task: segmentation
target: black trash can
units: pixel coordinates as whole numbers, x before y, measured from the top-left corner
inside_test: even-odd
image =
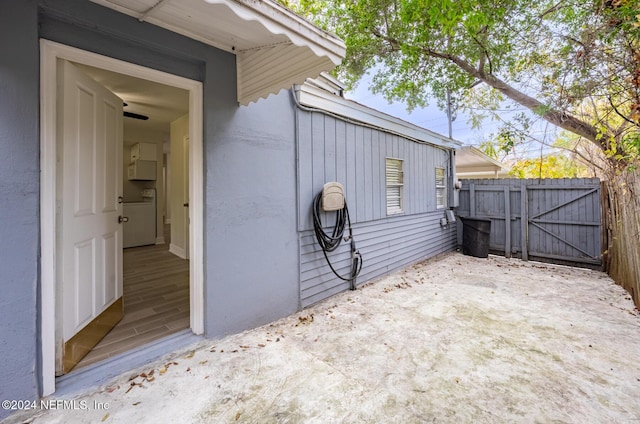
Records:
[[[491,220],[471,218],[465,218],[461,217],[463,225],[463,254],[481,258],[488,258],[491,227]]]

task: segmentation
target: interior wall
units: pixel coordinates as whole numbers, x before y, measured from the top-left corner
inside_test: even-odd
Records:
[[[184,224],[185,220],[185,215],[188,209],[183,206],[188,196],[184,189],[184,182],[188,177],[188,170],[184,167],[185,159],[183,149],[183,143],[184,139],[189,133],[189,116],[188,114],[174,121],[170,125],[170,166],[171,170],[169,183],[171,195],[170,201],[171,207],[171,238],[170,251],[175,254],[184,258],[187,251],[187,229]]]

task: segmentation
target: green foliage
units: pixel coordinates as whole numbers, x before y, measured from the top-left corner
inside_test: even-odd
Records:
[[[582,164],[563,155],[557,154],[542,157],[525,159],[517,161],[513,164],[509,172],[510,176],[518,178],[564,178],[587,177],[591,176],[587,167]]]

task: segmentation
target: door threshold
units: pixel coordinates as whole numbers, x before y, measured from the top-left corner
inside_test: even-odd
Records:
[[[183,349],[194,344],[198,344],[205,340],[204,336],[194,334],[189,328],[113,357],[79,369],[62,376],[55,378],[55,392],[51,395],[56,397],[79,393],[105,383],[109,380],[129,371],[139,368],[175,351]]]

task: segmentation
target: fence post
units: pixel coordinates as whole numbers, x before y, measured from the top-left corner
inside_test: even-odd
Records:
[[[475,184],[470,182],[469,186],[470,200],[470,217],[474,217],[476,216],[475,197]]]
[[[505,257],[510,259],[511,255],[511,220],[510,197],[510,188],[508,185],[504,187],[505,207]]]
[[[526,182],[523,181],[520,188],[521,194],[521,203],[520,207],[521,211],[521,242],[522,260],[528,261],[528,198],[527,191]]]

